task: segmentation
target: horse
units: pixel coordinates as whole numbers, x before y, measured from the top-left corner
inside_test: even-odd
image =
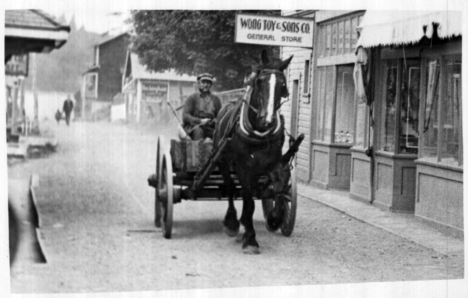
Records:
[[[282,149],[285,138],[284,131],[284,121],[279,112],[281,104],[281,98],[288,97],[287,81],[283,72],[291,62],[293,56],[285,60],[277,59],[269,59],[265,50],[261,55],[262,64],[253,71],[247,81],[247,98],[225,106],[220,111],[217,118],[213,142],[216,149],[228,136],[231,140],[225,145],[217,164],[219,170],[223,178],[228,197],[228,209],[223,221],[225,233],[232,237],[238,236],[241,223],[245,230],[244,234],[237,237],[242,243],[243,252],[247,254],[256,254],[260,253],[253,222],[253,217],[255,206],[253,195],[261,199],[261,191],[259,187],[259,177],[265,176],[269,178],[275,194],[275,208],[267,215],[267,226],[272,230],[276,230],[281,226],[285,210],[284,195],[289,178],[289,171],[284,170],[285,165],[281,162],[282,158]],[[235,184],[231,176],[231,165],[237,174],[242,190],[243,205],[240,220],[237,219],[237,212],[234,205]]]

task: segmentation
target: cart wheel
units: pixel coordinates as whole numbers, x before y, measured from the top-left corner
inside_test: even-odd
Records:
[[[172,230],[173,218],[173,205],[174,199],[173,178],[172,163],[170,155],[167,149],[162,155],[160,162],[161,168],[161,173],[159,177],[158,190],[158,201],[160,201],[162,221],[162,230],[164,238],[170,239]]]
[[[162,157],[161,156],[162,151],[161,151],[163,144],[164,139],[161,135],[160,137],[158,137],[156,153],[156,173],[155,171],[158,180],[157,185],[155,189],[155,214],[154,223],[157,228],[161,228],[162,226],[161,219],[162,221],[162,216],[161,203],[158,197],[159,179],[159,178],[161,174],[161,165],[160,167]]]
[[[295,163],[295,158],[293,161],[293,167],[290,171],[290,176],[285,196],[286,202],[286,210],[283,223],[281,226],[281,231],[284,236],[290,236],[293,231],[295,223],[297,206],[297,191]]]
[[[286,204],[286,208],[282,225],[281,226],[281,231],[284,236],[290,236],[293,231],[295,223],[296,212],[297,206],[297,190],[295,168],[290,170],[290,177],[288,183],[287,189],[285,194]],[[262,199],[262,205],[263,213],[265,220],[266,220],[268,215],[273,209],[275,205],[273,197],[266,199]],[[269,226],[267,221],[265,222],[266,230],[273,232],[274,230]]]

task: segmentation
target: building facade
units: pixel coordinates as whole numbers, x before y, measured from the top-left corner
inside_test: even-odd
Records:
[[[282,59],[288,58],[294,51],[295,57],[287,72],[290,101],[281,108],[292,133],[300,132],[305,134],[306,138],[297,157],[298,179],[317,187],[347,190],[350,197],[391,211],[411,213],[459,234],[463,232],[463,156],[461,98],[461,12],[314,11],[285,12],[290,16],[315,18],[313,50],[282,48]],[[364,79],[361,65],[363,61],[367,68]]]
[[[129,122],[144,122],[150,120],[161,121],[159,120],[169,121],[173,116],[168,103],[175,109],[182,105],[187,97],[195,91],[196,77],[176,74],[174,71],[168,71],[161,73],[150,72],[140,63],[137,55],[128,51],[127,56],[124,73],[122,79],[123,88],[122,86],[123,101],[125,104],[125,119]],[[120,109],[113,108],[117,111]]]
[[[84,100],[83,103],[89,119],[93,114],[96,119],[96,114],[103,110],[110,111],[110,107],[115,96],[122,91],[122,77],[126,61],[127,51],[130,44],[130,36],[127,32],[104,39],[94,47],[94,59],[93,66],[86,71],[83,75],[82,92]]]

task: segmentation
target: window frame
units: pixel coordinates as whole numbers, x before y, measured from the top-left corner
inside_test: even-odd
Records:
[[[419,126],[421,132],[418,151],[418,158],[423,159],[434,160],[436,164],[440,164],[445,163],[442,157],[442,144],[441,140],[443,139],[443,129],[438,129],[437,134],[437,149],[436,156],[434,157],[423,156],[424,133],[423,133],[425,118],[426,101],[427,75],[428,62],[431,60],[438,60],[440,67],[438,94],[439,99],[437,114],[439,128],[447,121],[441,107],[444,103],[442,101],[448,93],[447,78],[447,61],[452,60],[453,61],[459,59],[462,63],[462,55],[457,53],[438,53],[432,53],[424,56],[421,62],[421,78],[420,101],[420,116],[422,116]],[[463,167],[463,100],[461,95],[460,100],[458,127],[459,131],[458,138],[458,159],[456,162],[458,167]],[[462,82],[462,72],[461,70],[459,82]]]

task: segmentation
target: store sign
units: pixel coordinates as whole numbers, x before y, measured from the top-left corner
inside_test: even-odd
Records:
[[[240,43],[281,46],[312,48],[313,42],[313,35],[314,21],[310,19],[300,18],[277,17],[243,14],[236,14],[236,23],[235,42]]]
[[[168,91],[168,84],[166,83],[150,82],[143,82],[142,87],[142,99],[147,101],[160,103],[161,102],[165,102],[167,101]]]
[[[23,76],[27,77],[28,73],[28,67],[29,63],[28,54],[23,54],[25,55],[12,56],[11,58],[5,66],[5,73],[6,75],[15,76]]]

